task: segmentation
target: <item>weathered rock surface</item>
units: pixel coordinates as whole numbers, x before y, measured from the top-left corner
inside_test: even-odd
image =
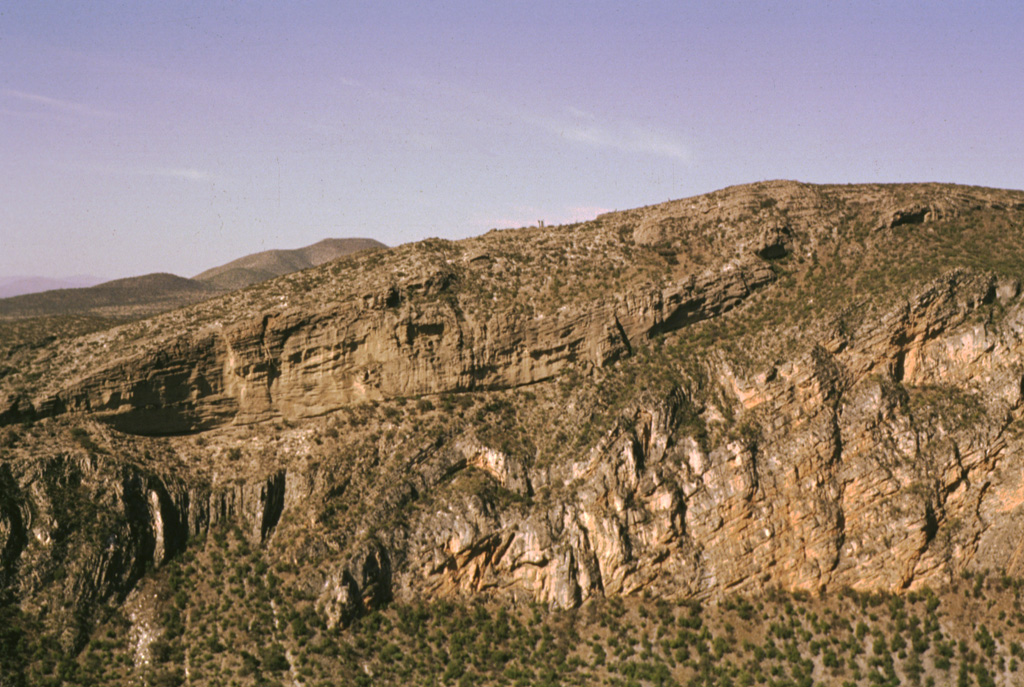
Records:
[[[712,379],[757,421],[747,432],[710,450],[675,427],[688,402],[683,393],[639,405],[587,454],[543,477],[561,489],[552,503],[503,509],[470,494],[418,519],[401,545],[411,564],[396,577],[396,587],[406,594],[507,590],[568,608],[595,594],[627,594],[646,589],[669,596],[717,596],[736,591],[754,593],[768,585],[815,591],[848,586],[864,590],[940,587],[964,569],[989,568],[1021,575],[1024,503],[1019,422],[1024,371],[1021,358],[1024,311],[1015,301],[1001,327],[963,323],[994,291],[992,280],[953,273],[835,353],[821,346],[759,379],[739,380],[724,365]],[[502,482],[504,455],[484,468]]]
[[[595,596],[635,594],[712,598],[774,586],[814,591],[844,587],[898,591],[941,586],[967,569],[1001,569],[1024,576],[1024,307],[1013,246],[1024,223],[1024,194],[947,186],[819,187],[777,181],[607,216],[576,228],[498,232],[461,244],[431,242],[373,256],[352,259],[244,292],[220,306],[206,304],[139,325],[19,354],[48,371],[0,377],[0,417],[8,426],[0,472],[0,588],[32,605],[46,588],[78,608],[124,596],[142,576],[221,522],[239,526],[251,542],[292,563],[320,614],[333,625],[389,600],[482,593],[571,608]],[[920,254],[942,269],[884,267],[884,259],[915,266],[915,252],[980,226],[1010,240],[995,254]],[[98,444],[73,433],[81,422]]]
[[[774,278],[772,273],[759,259],[727,264],[723,272],[698,275],[667,286],[636,289],[612,301],[588,303],[546,315],[507,318],[506,313],[473,312],[444,297],[457,277],[447,268],[431,274],[422,282],[315,312],[289,310],[273,315],[262,315],[214,334],[182,335],[169,343],[101,369],[36,402],[37,415],[84,411],[106,419],[123,431],[146,434],[181,433],[230,423],[247,424],[280,417],[292,420],[319,415],[359,402],[418,395],[518,387],[550,379],[574,363],[602,366],[628,353],[632,342],[725,312]],[[18,414],[9,410],[5,416],[14,420]]]

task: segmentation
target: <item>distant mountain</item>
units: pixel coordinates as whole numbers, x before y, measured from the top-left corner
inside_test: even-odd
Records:
[[[104,278],[87,275],[78,275],[66,278],[56,278],[33,276],[16,276],[0,278],[0,298],[6,298],[26,294],[36,293],[50,290],[88,287],[105,282]]]
[[[364,250],[386,248],[385,244],[372,239],[353,238],[351,239],[327,239],[306,247],[292,250],[270,250],[246,256],[196,275],[193,279],[222,290],[235,290],[270,278],[316,266],[345,255]]]
[[[39,317],[55,315],[75,315],[88,314],[122,318],[149,314],[199,301],[219,293],[220,289],[189,279],[166,273],[156,273],[146,275],[115,280],[85,288],[72,288],[52,290],[0,299],[0,317]]]
[[[11,319],[81,316],[120,320],[140,318],[207,299],[217,294],[238,289],[267,279],[319,265],[342,256],[363,250],[387,248],[375,239],[350,239],[327,239],[306,247],[292,250],[270,250],[246,256],[206,271],[191,279],[167,273],[156,273],[110,281],[82,288],[61,288],[0,298],[0,318]],[[39,322],[43,330],[49,326],[46,322]],[[90,326],[98,326],[103,323],[100,319]]]

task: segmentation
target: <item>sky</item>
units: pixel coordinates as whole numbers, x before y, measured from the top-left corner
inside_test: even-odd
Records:
[[[499,228],[589,220],[599,213],[686,197],[737,184],[781,178],[820,183],[939,181],[1022,189],[1024,179],[1024,2],[1014,1],[701,1],[570,2],[519,0],[400,2],[343,0],[229,1],[0,0],[0,276],[89,274],[114,278],[160,271],[190,276],[254,251],[305,246],[327,237],[370,237],[391,245],[433,237],[459,239]]]

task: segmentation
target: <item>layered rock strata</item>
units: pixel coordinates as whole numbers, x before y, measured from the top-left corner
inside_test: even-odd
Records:
[[[950,187],[834,188],[783,183],[759,185],[606,217],[560,236],[536,233],[564,253],[520,255],[515,233],[398,251],[389,270],[363,258],[353,264],[278,283],[289,304],[271,308],[255,290],[239,296],[264,305],[214,322],[203,307],[144,325],[152,329],[194,314],[196,328],[139,341],[123,336],[64,343],[30,353],[53,369],[29,384],[21,371],[3,375],[4,462],[0,464],[0,588],[31,605],[43,589],[55,589],[71,609],[125,596],[143,575],[222,522],[238,526],[250,542],[290,563],[321,616],[333,625],[394,599],[476,593],[571,608],[597,595],[655,594],[668,598],[719,598],[774,586],[822,592],[843,587],[897,591],[942,586],[966,570],[993,569],[1024,576],[1024,308],[1016,268],[988,252],[926,279],[917,275],[885,293],[858,291],[850,304],[826,300],[828,289],[865,284],[845,269],[867,253],[941,241],[944,233],[991,222],[1013,240],[1024,222],[1022,194]],[[594,291],[541,301],[565,289],[563,275],[599,248],[616,265]],[[805,288],[825,260],[837,266],[813,297],[828,305],[793,302],[786,290]],[[738,351],[713,338],[718,331],[743,332],[744,346],[765,351]],[[776,300],[811,313],[796,325],[770,308]],[[74,364],[72,350],[110,345],[110,355]],[[579,426],[602,414],[612,419],[590,438]],[[563,271],[540,281],[546,259]],[[604,382],[620,396],[592,399]],[[622,271],[635,263],[648,270],[643,279]]]

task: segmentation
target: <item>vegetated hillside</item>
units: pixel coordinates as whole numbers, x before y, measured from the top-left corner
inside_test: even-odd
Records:
[[[345,255],[365,250],[373,250],[387,248],[384,244],[372,239],[351,238],[353,239],[326,239],[312,245],[292,250],[270,250],[246,256],[199,274],[194,279],[222,290],[234,290],[281,275],[313,267]]]
[[[146,275],[115,280],[84,288],[59,289],[0,299],[0,317],[5,318],[37,317],[51,315],[75,315],[86,314],[122,316],[130,316],[136,312],[151,313],[176,307],[209,297],[218,291],[196,281],[166,273],[155,273]]]
[[[56,336],[76,335],[105,330],[122,323],[140,319],[207,299],[219,294],[291,272],[302,270],[351,253],[385,247],[380,243],[371,239],[327,239],[297,250],[268,251],[247,256],[207,271],[192,280],[167,273],[157,273],[111,281],[85,288],[63,288],[0,299],[0,356],[6,348],[51,341]]]
[[[339,260],[110,331],[10,350],[0,377],[0,587],[6,596],[6,671],[32,685],[54,675],[73,682],[231,684],[558,684],[1011,684],[1020,679],[1024,510],[1024,299],[1024,193],[938,184],[829,186],[768,182],[619,213],[578,225],[502,231],[459,242],[433,240]]]

